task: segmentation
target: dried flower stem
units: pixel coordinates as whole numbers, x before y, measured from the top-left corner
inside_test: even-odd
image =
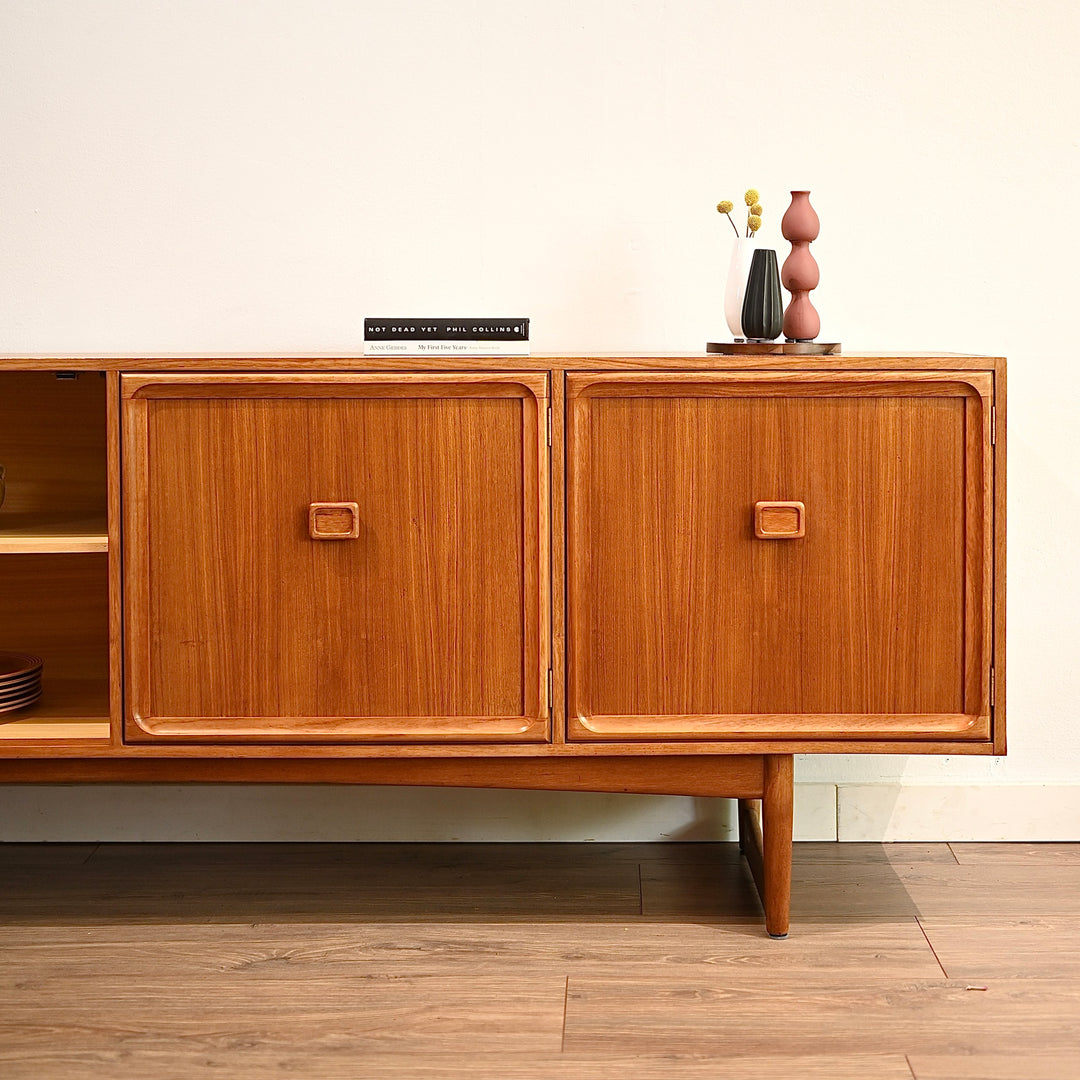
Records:
[[[738,230],[731,216],[731,212],[734,208],[734,204],[728,200],[723,200],[717,204],[717,210],[727,217],[737,237],[739,235]]]

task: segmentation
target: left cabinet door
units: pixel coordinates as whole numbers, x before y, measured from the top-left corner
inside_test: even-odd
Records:
[[[550,643],[547,373],[456,375],[131,375],[122,378],[125,626],[125,727],[127,739],[400,742],[536,742],[549,738],[548,677]]]

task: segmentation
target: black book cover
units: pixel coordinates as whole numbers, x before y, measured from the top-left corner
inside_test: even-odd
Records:
[[[529,341],[529,318],[364,318],[364,341]]]

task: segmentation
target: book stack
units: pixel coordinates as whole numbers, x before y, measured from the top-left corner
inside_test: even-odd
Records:
[[[364,354],[380,355],[420,356],[434,354],[472,356],[529,356],[529,318],[364,318]]]

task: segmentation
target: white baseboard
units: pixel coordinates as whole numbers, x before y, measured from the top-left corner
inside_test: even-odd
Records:
[[[279,842],[300,841],[473,842],[644,842],[730,840],[736,837],[735,805],[731,800],[688,797],[490,790],[302,785],[12,785],[0,786],[0,842]],[[795,836],[803,840],[836,840],[836,786],[831,784],[795,785]]]
[[[960,841],[1080,841],[1080,785],[989,785],[985,784],[953,785],[840,784],[837,793],[838,840],[845,841]]]
[[[160,785],[0,785],[0,842],[339,841],[432,842],[645,842],[731,840],[736,835],[734,804],[731,800],[686,797],[460,789],[291,785]],[[808,783],[795,785],[795,836],[797,840],[886,841],[1080,841],[1080,785],[925,785]]]

